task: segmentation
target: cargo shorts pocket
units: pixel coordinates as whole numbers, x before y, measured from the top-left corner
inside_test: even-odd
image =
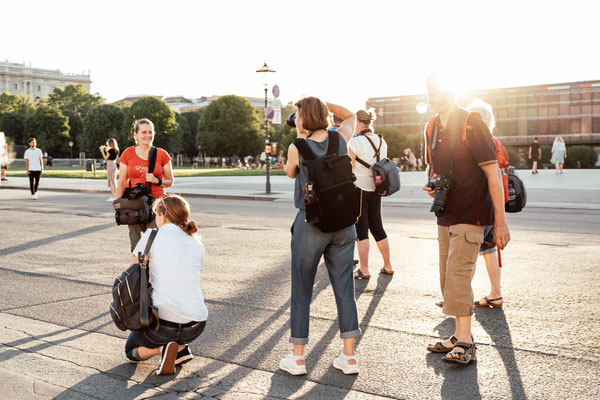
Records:
[[[460,261],[466,263],[476,263],[480,246],[483,241],[483,233],[466,231],[464,234],[464,242],[460,254]]]

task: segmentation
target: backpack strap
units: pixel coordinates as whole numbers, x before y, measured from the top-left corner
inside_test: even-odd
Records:
[[[383,140],[381,135],[378,135],[380,139],[380,141],[379,148],[376,147],[373,142],[368,136],[364,135],[364,137],[368,140],[372,147],[375,152],[375,156],[378,163],[380,160],[380,151],[382,144]]]
[[[357,156],[356,155],[355,160],[364,166],[369,169],[371,168],[371,165],[370,165],[363,160],[361,159]]]
[[[294,145],[305,160],[309,160],[308,161],[316,159],[316,157],[314,153],[310,148],[306,141],[306,139],[296,139],[293,143]]]
[[[469,119],[471,116],[475,116],[480,119],[481,119],[481,117],[480,113],[476,112],[469,112],[465,115],[462,128],[462,141],[464,141],[469,147],[467,131],[471,131],[473,126],[468,124]]]
[[[436,123],[437,116],[435,116],[431,118],[426,126],[424,133],[424,137],[427,148],[426,156],[425,158],[425,162],[427,165],[431,165],[432,161],[431,156],[431,149],[433,133],[434,127]]]
[[[333,155],[337,156],[338,154],[341,135],[335,131],[327,131],[329,140],[328,145],[327,151],[326,155]]]
[[[158,231],[157,229],[152,229],[143,253],[139,252],[138,254],[138,258],[140,269],[140,305],[141,309],[140,316],[140,321],[143,326],[148,327],[150,324],[150,319],[148,310],[149,308],[148,279],[148,266],[145,262],[150,249]]]
[[[157,148],[153,146],[152,146],[149,153],[149,162],[148,173],[154,173],[157,157]],[[148,188],[148,192],[151,196],[152,192],[151,187],[152,187],[152,183],[148,182],[147,181]]]

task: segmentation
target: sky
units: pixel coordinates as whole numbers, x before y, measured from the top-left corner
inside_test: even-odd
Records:
[[[275,70],[271,82],[280,85],[282,102],[295,101],[306,95],[314,95],[357,111],[371,97],[424,93],[424,81],[431,72],[451,70],[463,90],[556,83],[600,79],[600,53],[597,49],[600,36],[597,29],[600,3],[592,1],[488,1],[325,1],[249,1],[211,0],[132,1],[128,0],[48,1],[19,0],[3,3],[1,7],[3,33],[0,39],[0,59],[70,73],[90,71],[93,91],[112,102],[129,95],[144,94],[167,96],[183,95],[189,98],[230,94],[258,97],[264,96],[263,82],[255,71],[265,62]]]

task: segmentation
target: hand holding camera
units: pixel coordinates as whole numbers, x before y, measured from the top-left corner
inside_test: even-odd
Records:
[[[447,199],[448,192],[454,187],[454,183],[451,178],[443,175],[435,175],[429,179],[429,181],[423,189],[428,191],[429,194],[434,198],[430,211],[435,213],[436,217],[440,217],[444,212]]]

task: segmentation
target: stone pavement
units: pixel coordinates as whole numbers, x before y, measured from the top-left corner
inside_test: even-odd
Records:
[[[518,171],[525,184],[528,194],[528,207],[587,209],[600,210],[600,169],[590,169],[586,170],[565,170],[565,174],[557,176],[553,170],[541,170],[539,175],[532,175],[529,170]],[[272,193],[268,196],[265,192],[265,176],[231,176],[229,177],[192,177],[176,178],[175,186],[166,190],[192,197],[221,198],[256,200],[264,200],[293,201],[293,180],[283,176],[271,176]],[[402,187],[399,192],[385,199],[388,205],[411,203],[429,204],[430,200],[421,189],[425,180],[422,172],[401,172]],[[39,191],[66,191],[110,194],[105,180],[83,179],[46,178],[42,177]],[[29,185],[27,178],[10,178],[9,182],[2,182],[0,188],[16,188],[27,189]]]

